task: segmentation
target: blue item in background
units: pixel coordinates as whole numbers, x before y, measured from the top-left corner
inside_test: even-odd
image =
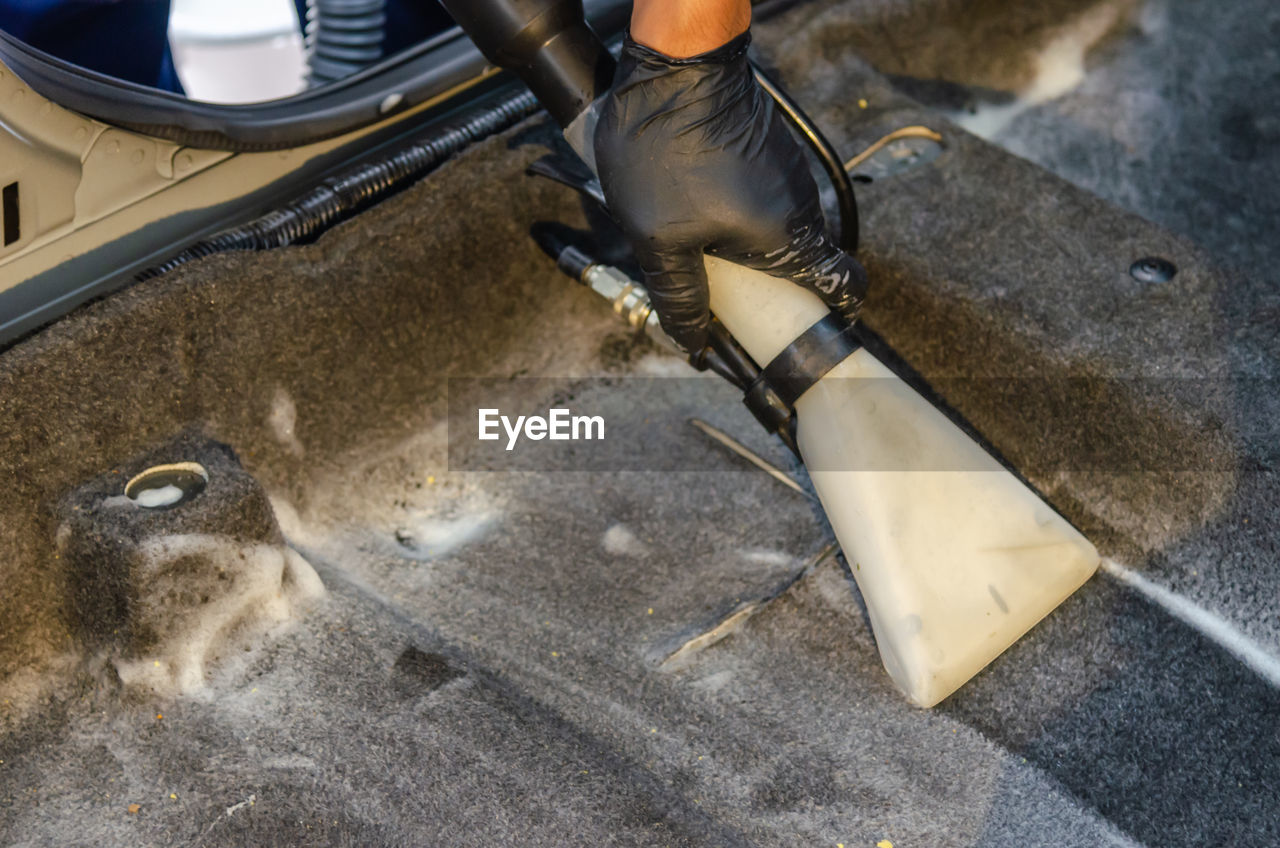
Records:
[[[63,60],[116,78],[177,93],[183,92],[170,52],[167,34],[170,0],[0,0],[0,28],[29,45]]]
[[[177,93],[184,93],[171,54],[167,34],[171,0],[0,0],[0,29],[29,45],[75,65],[123,80]],[[388,0],[383,55],[391,55],[454,26],[452,20],[438,3],[415,0]],[[294,0],[299,16],[305,27],[306,0]]]

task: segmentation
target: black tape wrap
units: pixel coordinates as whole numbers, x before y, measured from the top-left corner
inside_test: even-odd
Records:
[[[769,362],[746,390],[743,401],[756,418],[771,432],[784,433],[789,431],[796,401],[833,368],[861,347],[854,325],[838,314],[831,313],[810,327]]]

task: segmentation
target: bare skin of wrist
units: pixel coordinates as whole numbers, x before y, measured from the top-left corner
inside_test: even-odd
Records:
[[[751,20],[751,0],[635,0],[631,22],[631,36],[638,43],[675,58],[687,58],[720,47],[747,29]]]

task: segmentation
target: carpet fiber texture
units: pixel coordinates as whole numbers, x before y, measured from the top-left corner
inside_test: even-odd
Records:
[[[898,176],[859,186],[864,260],[874,282],[865,320],[883,357],[960,418],[1104,550],[1165,594],[1101,574],[937,710],[910,708],[883,672],[862,603],[813,501],[717,447],[686,421],[694,415],[727,430],[803,480],[781,446],[766,439],[729,387],[629,339],[597,296],[563,279],[527,235],[536,220],[584,227],[597,216],[568,189],[522,173],[556,139],[542,118],[471,148],[423,181],[301,247],[209,257],[86,307],[0,355],[0,639],[0,842],[12,845],[698,845],[993,846],[1275,844],[1280,841],[1280,705],[1265,659],[1280,655],[1275,461],[1276,289],[1228,225],[1198,246],[1178,218],[1156,215],[1165,192],[1226,215],[1234,200],[1179,184],[1181,171],[1131,180],[1122,192],[1064,151],[1104,147],[1110,111],[1090,86],[1124,86],[1155,38],[1191,44],[1208,21],[1173,3],[1157,32],[1139,7],[1120,3],[1094,41],[1082,90],[1024,109],[991,144],[959,128],[973,103],[1011,104],[1034,82],[1045,47],[1101,3],[804,2],[756,28],[759,55],[849,157],[893,129],[922,123],[943,133],[943,155]],[[161,457],[154,451],[180,436],[245,483],[226,508],[155,526],[158,535],[221,539],[274,564],[289,601],[250,626],[219,629],[195,685],[176,690],[119,670],[117,642],[84,635],[83,558],[59,555],[75,495]],[[525,412],[563,403],[613,421],[641,419],[633,440],[661,469],[505,471],[474,471],[449,413],[467,405],[476,378],[503,380],[502,406]],[[1269,5],[1251,0],[1217,18],[1247,48],[1249,14],[1275,29]],[[1164,256],[1179,268],[1167,284],[1139,283],[1128,268],[1144,256]],[[1263,209],[1280,181],[1262,166],[1238,190]],[[1194,87],[1159,91],[1189,125],[1201,107]],[[633,378],[666,385],[661,402],[639,403]],[[1236,53],[1218,43],[1202,62],[1227,67]],[[1267,91],[1263,64],[1248,62],[1251,91]],[[244,539],[227,529],[236,508],[252,520]],[[189,567],[215,580],[221,551]],[[1196,68],[1202,54],[1180,50],[1171,63]],[[1242,156],[1249,121],[1228,126]],[[1095,138],[1071,130],[1096,116]],[[127,658],[151,658],[144,639]]]

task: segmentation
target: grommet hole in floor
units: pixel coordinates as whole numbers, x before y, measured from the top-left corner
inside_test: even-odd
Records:
[[[170,509],[193,499],[206,489],[209,479],[208,472],[201,464],[193,462],[179,462],[153,466],[132,478],[125,486],[125,496],[139,507],[150,509]]]

